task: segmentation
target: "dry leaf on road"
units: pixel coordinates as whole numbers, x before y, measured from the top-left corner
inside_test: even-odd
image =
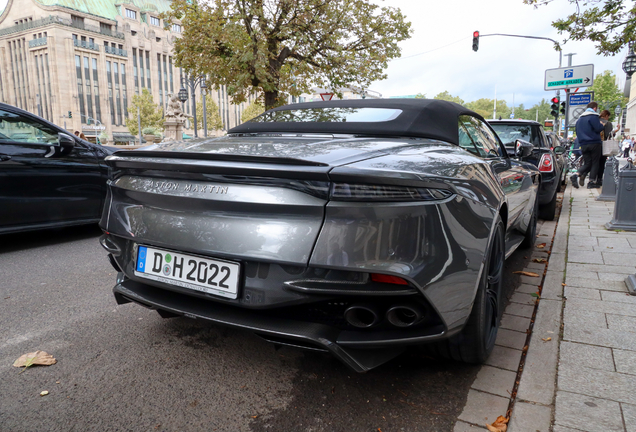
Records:
[[[490,432],[506,432],[507,428],[507,424],[509,420],[508,418],[501,416],[500,416],[491,424],[486,424],[487,428]]]
[[[546,243],[542,243],[535,246],[540,249],[541,249],[545,247],[546,245]]]
[[[552,337],[547,337],[549,338],[543,338],[541,339],[545,342],[553,340],[550,338]]]
[[[40,394],[40,396],[45,396],[49,394],[49,392],[45,390],[46,391],[42,391]]]
[[[546,263],[547,261],[546,259],[542,258],[536,258],[532,260],[533,262],[538,263]]]
[[[514,271],[513,274],[519,274],[531,277],[539,277],[539,275],[535,273],[531,272],[523,271]]]
[[[23,372],[27,368],[34,365],[44,365],[46,366],[55,364],[57,362],[55,358],[51,355],[43,351],[38,350],[38,351],[30,353],[25,354],[20,357],[14,362],[13,367],[24,367]]]

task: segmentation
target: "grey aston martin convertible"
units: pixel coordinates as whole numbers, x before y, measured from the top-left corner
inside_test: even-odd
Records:
[[[535,166],[511,159],[494,132],[481,116],[457,104],[438,100],[350,100],[296,104],[277,108],[230,130],[226,137],[157,144],[142,150],[117,153],[106,159],[112,170],[101,226],[105,233],[100,240],[118,274],[114,292],[118,304],[133,302],[157,310],[162,317],[184,316],[249,330],[274,343],[329,352],[357,371],[366,371],[398,355],[409,345],[432,344],[441,356],[472,363],[484,362],[493,349],[504,300],[502,292],[503,262],[519,245],[532,245],[536,235],[537,192],[541,176]],[[532,145],[518,140],[515,152],[522,157],[532,151]]]

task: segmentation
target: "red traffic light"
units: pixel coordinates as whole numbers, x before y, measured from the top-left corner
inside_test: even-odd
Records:
[[[478,38],[480,36],[479,31],[474,31],[473,36],[474,38]]]
[[[557,97],[553,97],[551,100],[552,103],[554,104],[558,104],[559,102],[559,98]]]

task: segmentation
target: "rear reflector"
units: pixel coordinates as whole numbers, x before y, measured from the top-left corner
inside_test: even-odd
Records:
[[[541,159],[538,167],[540,172],[549,172],[553,171],[553,165],[552,156],[549,154],[544,154]]]
[[[403,285],[408,285],[407,281],[399,277],[389,275],[379,274],[371,274],[371,280],[375,282],[384,283]]]

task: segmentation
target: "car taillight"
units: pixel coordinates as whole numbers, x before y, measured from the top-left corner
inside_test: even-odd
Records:
[[[375,282],[394,284],[403,285],[408,285],[407,281],[399,277],[389,275],[381,274],[371,274],[371,280]]]
[[[544,154],[541,159],[538,167],[540,172],[549,172],[553,171],[553,163],[552,156],[549,154]]]
[[[444,200],[454,195],[450,190],[429,188],[423,188],[403,186],[383,185],[350,184],[344,183],[333,183],[331,190],[331,199],[335,200],[350,201],[431,201]]]

